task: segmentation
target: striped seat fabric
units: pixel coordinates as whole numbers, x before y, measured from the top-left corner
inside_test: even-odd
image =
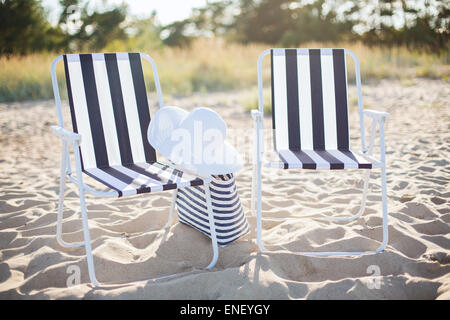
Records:
[[[84,172],[93,178],[99,181],[105,185],[116,191],[119,197],[129,195],[158,191],[202,185],[204,181],[174,168],[166,164],[156,162],[152,163],[141,163],[122,165],[115,165],[107,167],[85,169]]]
[[[248,232],[249,228],[248,223],[242,208],[235,183],[234,177],[231,173],[226,175],[214,175],[210,185],[211,199],[216,229],[217,241],[220,246],[226,246]],[[178,192],[177,201],[179,221],[196,229],[210,237],[210,231],[204,187],[200,186],[181,189]]]
[[[118,196],[178,188],[179,187],[201,185],[204,181],[157,162],[155,151],[149,143],[146,136],[148,126],[150,122],[150,116],[140,53],[108,53],[106,54],[70,54],[64,55],[64,63],[72,123],[74,132],[81,134],[82,138],[80,148],[82,167],[83,172],[114,190]]]
[[[372,169],[372,163],[364,157],[350,150],[349,141],[346,65],[344,49],[271,49],[272,123],[274,131],[274,149],[277,154],[279,163],[281,168],[326,169],[345,169],[349,168]]]

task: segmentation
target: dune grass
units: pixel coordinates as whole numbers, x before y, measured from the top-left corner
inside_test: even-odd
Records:
[[[201,39],[194,42],[187,48],[174,48],[166,47],[159,49],[146,50],[142,48],[136,51],[146,52],[151,55],[157,65],[163,93],[168,94],[188,95],[197,92],[232,90],[255,87],[257,83],[257,74],[256,63],[259,53],[271,46],[250,44],[251,45],[231,44],[219,39]],[[425,77],[441,79],[449,81],[450,73],[449,56],[441,56],[409,51],[402,47],[388,49],[384,48],[370,48],[358,43],[345,43],[337,44],[311,43],[301,47],[344,47],[358,54],[361,66],[362,82],[375,79],[390,78],[400,79],[406,84],[416,77]],[[22,57],[0,58],[0,102],[7,102],[28,100],[49,99],[53,98],[50,71],[51,60],[59,54],[55,53],[43,53]],[[266,58],[263,64],[263,81],[267,86],[270,82],[270,59]],[[58,79],[62,88],[61,95],[65,98],[64,80],[62,62],[57,69]],[[150,66],[144,63],[144,69],[150,90],[153,89],[153,80]],[[348,59],[349,80],[354,80],[354,70],[352,62]]]
[[[49,54],[34,54],[22,57],[19,56],[8,59],[4,58],[0,58],[0,102],[7,102],[28,100],[47,99],[53,97],[52,84],[51,85],[50,66],[53,55]],[[60,79],[63,80],[63,69],[59,68]]]

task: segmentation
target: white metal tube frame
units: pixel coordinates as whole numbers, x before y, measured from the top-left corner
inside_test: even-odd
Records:
[[[55,69],[58,62],[64,58],[61,55],[54,59],[51,65],[51,75],[56,107],[57,107],[59,126],[52,126],[53,133],[61,139],[62,143],[62,150],[60,178],[56,238],[58,243],[63,247],[72,248],[84,246],[85,247],[89,276],[90,281],[95,288],[99,283],[96,277],[90,237],[87,211],[85,201],[85,191],[99,197],[116,197],[119,195],[114,191],[99,191],[83,183],[80,152],[80,146],[82,139],[81,135],[70,131],[64,128],[64,124],[61,106],[61,102],[58,84]],[[80,242],[70,243],[63,240],[62,235],[63,207],[64,194],[66,186],[65,181],[66,178],[78,185],[81,213],[84,241]],[[204,182],[205,192],[208,208],[208,216],[210,221],[211,239],[213,252],[213,256],[206,269],[210,269],[214,267],[218,259],[218,246],[210,193],[209,188],[211,177],[199,176]],[[141,58],[145,59],[151,64],[160,108],[164,106],[162,94],[156,65],[151,57],[146,54],[141,54]],[[163,229],[170,227],[173,218],[178,189],[174,189],[173,193],[169,216],[167,223],[163,227]],[[71,147],[74,153],[76,173],[76,178],[73,177],[70,162],[69,146]],[[163,279],[177,275],[176,274],[141,281],[154,281],[159,279]],[[174,164],[167,163],[166,164],[175,168]]]
[[[372,254],[381,252],[386,248],[388,241],[388,221],[387,202],[386,179],[385,145],[384,140],[384,123],[389,113],[364,109],[363,110],[359,61],[356,55],[349,50],[344,49],[344,52],[352,57],[355,63],[356,84],[357,88],[361,138],[362,142],[362,155],[374,162],[372,167],[381,169],[382,216],[382,244],[374,251],[358,251],[336,252],[295,252],[298,254],[312,256],[354,256],[366,254]],[[262,241],[262,186],[261,171],[263,163],[269,167],[280,167],[279,164],[264,161],[265,154],[264,147],[264,132],[263,119],[264,117],[263,104],[262,61],[264,57],[270,53],[270,49],[262,52],[258,59],[257,65],[258,77],[258,110],[252,110],[251,114],[254,121],[254,152],[251,207],[253,213],[256,206],[256,217],[257,223],[256,228],[257,242],[258,246],[262,252],[267,252]],[[364,211],[366,202],[368,187],[368,182],[370,175],[370,171],[365,168],[363,191],[361,203],[359,211],[355,215],[344,217],[326,217],[325,219],[336,221],[351,221],[360,217]],[[367,151],[365,140],[364,116],[372,118],[372,127],[369,148]],[[375,159],[372,154],[375,138],[375,134],[377,125],[379,127],[380,159]]]

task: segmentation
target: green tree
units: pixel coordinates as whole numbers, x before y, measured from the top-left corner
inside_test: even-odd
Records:
[[[163,27],[162,30],[162,34],[167,33],[167,35],[163,39],[163,44],[170,46],[188,46],[194,38],[193,36],[187,34],[187,30],[189,26],[193,26],[192,19],[188,18],[180,21],[176,21],[170,24]]]
[[[191,20],[195,25],[197,29],[202,31],[206,31],[206,35],[224,36],[228,30],[232,22],[233,16],[232,12],[235,7],[233,0],[221,0],[223,1],[211,2],[209,1],[204,7],[198,8],[193,8]]]
[[[404,45],[412,49],[418,49],[436,52],[448,52],[450,43],[450,8],[448,0],[424,0],[411,2],[404,0],[365,0],[360,2],[359,6],[367,11],[365,15],[360,14],[357,22],[365,31],[361,34],[361,38],[367,45],[376,45],[391,46]]]
[[[290,30],[293,25],[293,20],[285,6],[293,1],[281,0],[264,0],[260,1],[240,0],[240,14],[236,17],[232,27],[234,30],[235,36],[238,41],[246,43],[249,42],[263,42],[272,44],[279,43],[284,33]]]
[[[162,48],[163,44],[160,37],[161,27],[156,21],[156,12],[153,12],[150,17],[139,19],[131,19],[123,28],[127,35],[127,40],[117,39],[109,42],[103,50],[112,52],[129,51],[138,51],[147,52]]]
[[[229,13],[231,8],[235,7],[233,0],[223,0],[221,1],[207,2],[205,6],[198,8],[194,8],[190,17],[181,21],[176,21],[161,28],[163,39],[163,43],[170,46],[188,46],[194,38],[205,36],[222,36],[227,37],[233,21],[233,15]]]
[[[235,17],[234,22],[229,28],[235,35],[235,39],[241,42],[262,42],[272,44],[280,44],[284,46],[294,46],[309,41],[338,41],[351,34],[353,23],[344,19],[338,19],[336,12],[333,10],[326,10],[325,0],[317,0],[306,4],[298,1],[290,0],[263,0],[259,1],[241,0],[239,3],[239,14]]]
[[[0,3],[0,55],[7,55],[18,54],[22,55],[37,51],[50,50],[58,50],[63,44],[64,38],[64,34],[60,28],[51,26],[47,19],[45,12],[39,0],[2,0]]]
[[[336,10],[332,8],[325,10],[325,0],[321,0],[302,6],[287,6],[285,10],[288,10],[293,21],[291,26],[282,36],[280,41],[283,46],[297,46],[303,43],[312,41],[327,42],[335,42],[347,39],[354,38],[352,31],[354,24],[353,22],[345,19],[339,19]],[[341,15],[345,16],[350,14],[355,10],[355,6],[343,11]]]
[[[79,0],[59,0],[63,9],[59,21],[59,25],[64,28],[67,34],[67,42],[70,50],[100,50],[106,46],[109,42],[118,39],[126,40],[127,36],[121,25],[125,20],[127,12],[127,7],[122,5],[100,12],[96,11],[90,12],[88,7],[89,3],[82,5]],[[69,30],[70,24],[75,25],[75,30]],[[76,15],[77,22],[71,21],[73,15]]]

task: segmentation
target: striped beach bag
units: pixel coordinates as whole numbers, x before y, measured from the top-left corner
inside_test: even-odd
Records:
[[[210,185],[211,199],[218,244],[223,248],[248,232],[249,228],[237,191],[233,174],[227,174],[225,175],[214,175]],[[204,185],[179,189],[176,201],[178,210],[179,221],[196,229],[209,237],[210,237],[210,231],[206,200]]]

